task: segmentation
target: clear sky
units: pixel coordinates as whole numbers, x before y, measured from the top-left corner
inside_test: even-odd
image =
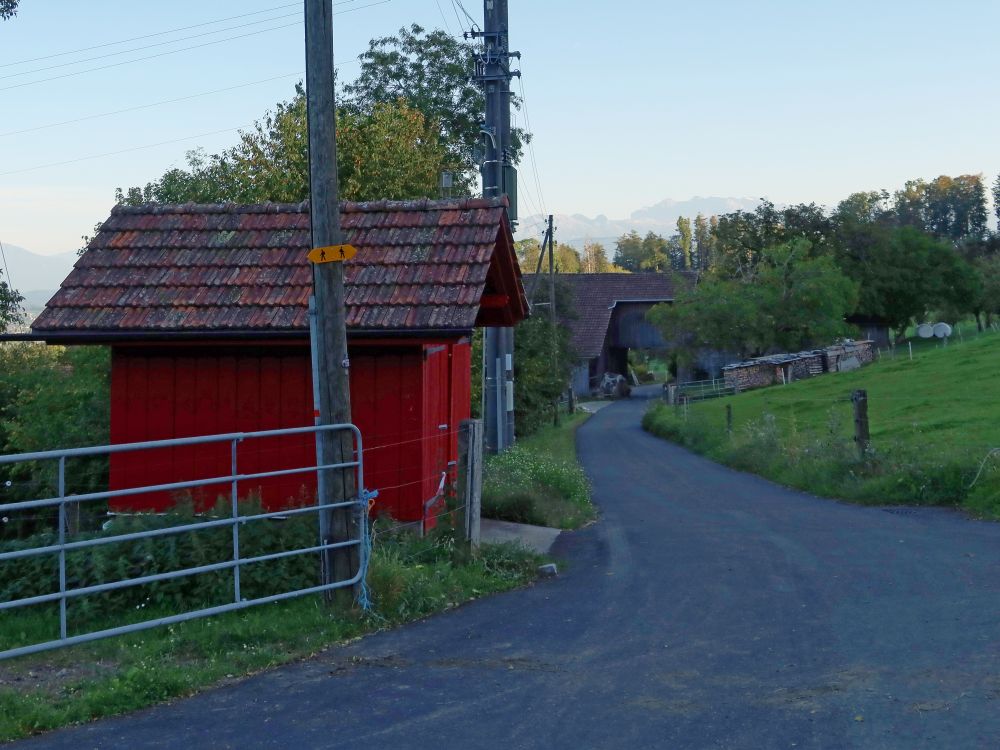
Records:
[[[620,217],[663,199],[712,195],[833,204],[853,190],[898,187],[908,178],[982,171],[991,182],[1000,170],[999,3],[995,0],[757,0],[700,0],[696,2],[511,0],[511,46],[523,53],[524,82],[543,197],[534,186],[530,162],[522,165],[522,216],[539,211]],[[72,250],[112,206],[115,187],[143,184],[184,160],[184,151],[197,146],[219,151],[279,100],[288,98],[303,69],[301,4],[278,0],[150,1],[23,0],[18,17],[0,24],[0,240],[44,254]],[[337,57],[343,79],[353,77],[356,57],[371,40],[412,22],[459,32],[460,24],[451,0],[335,0]],[[21,133],[12,132],[246,84],[250,85],[197,98]],[[481,20],[482,0],[462,0],[471,15]]]

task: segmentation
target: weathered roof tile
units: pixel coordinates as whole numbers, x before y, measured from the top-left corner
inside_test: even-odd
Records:
[[[304,255],[311,244],[307,203],[247,206],[186,204],[116,207],[32,328],[42,336],[71,332],[101,334],[236,331],[305,331],[313,270]],[[345,241],[358,247],[358,256],[345,264],[348,327],[361,330],[404,331],[416,329],[467,330],[475,325],[491,262],[498,248],[510,253],[510,238],[503,202],[483,199],[453,200],[440,201],[378,202],[341,205]],[[524,316],[524,296],[512,303],[516,320]]]

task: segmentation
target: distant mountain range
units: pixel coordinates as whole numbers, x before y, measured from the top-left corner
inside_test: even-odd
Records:
[[[25,306],[29,312],[38,312],[55,292],[72,269],[77,257],[76,252],[70,252],[51,255],[38,255],[22,247],[3,242],[3,250],[10,276],[9,283],[25,297]],[[0,267],[0,274],[4,269]]]
[[[753,210],[760,204],[760,199],[712,197],[695,197],[684,201],[665,199],[653,205],[633,211],[629,217],[624,219],[610,219],[603,214],[592,218],[579,214],[560,214],[554,215],[556,241],[582,249],[585,242],[600,242],[610,250],[617,238],[633,229],[643,235],[650,231],[667,236],[676,232],[676,220],[682,216],[693,218],[700,213],[707,217],[742,210]],[[541,235],[546,218],[540,214],[521,218],[516,238],[521,239]]]

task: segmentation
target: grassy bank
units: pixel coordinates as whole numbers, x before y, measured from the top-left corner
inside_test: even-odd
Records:
[[[558,427],[549,426],[518,442],[512,449],[501,455],[488,458],[484,469],[483,515],[489,518],[568,529],[578,528],[593,519],[596,512],[591,502],[589,484],[576,458],[575,431],[590,415],[578,413],[570,417],[564,417]]]
[[[416,619],[486,594],[512,589],[531,580],[540,559],[515,547],[486,545],[477,559],[471,559],[454,544],[453,537],[446,533],[424,539],[406,535],[377,537],[369,577],[375,605],[370,613],[330,609],[314,596],[163,628],[0,663],[0,742],[50,729],[138,709],[316,653],[329,645],[373,631]],[[7,647],[52,626],[46,612],[0,614],[0,643]],[[157,616],[154,604],[140,613],[143,619]],[[104,612],[100,625],[106,628],[110,624]]]
[[[1000,443],[1000,335],[991,334],[937,348],[921,345],[910,362],[907,346],[856,372],[826,375],[790,384],[752,391],[728,398],[692,404],[686,417],[672,407],[656,404],[643,419],[646,429],[721,462],[817,494],[871,504],[929,504],[959,506],[985,515],[1000,516],[1000,457],[989,455]],[[868,390],[872,451],[862,460],[853,441],[853,416],[849,395],[855,388]],[[734,430],[727,436],[725,409],[728,404],[733,410]]]

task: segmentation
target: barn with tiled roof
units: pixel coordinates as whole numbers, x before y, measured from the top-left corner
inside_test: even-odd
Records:
[[[32,327],[33,337],[55,344],[110,344],[112,351],[111,437],[113,443],[310,425],[313,413],[309,348],[308,302],[312,285],[308,204],[188,205],[116,207]],[[341,217],[345,241],[358,248],[358,255],[344,264],[353,416],[365,436],[366,484],[381,491],[380,508],[402,520],[420,520],[424,503],[455,464],[458,424],[470,414],[470,334],[479,325],[514,325],[528,314],[504,198],[342,204]],[[228,457],[175,448],[169,455],[113,454],[111,466],[111,489],[229,473]],[[245,473],[276,470],[312,451],[311,435],[297,442],[261,446],[241,469]],[[262,481],[259,491],[266,508],[283,507],[313,493],[312,484],[284,477]],[[161,509],[171,498],[140,496],[128,508]]]
[[[593,390],[606,371],[626,375],[628,349],[666,350],[670,346],[655,327],[646,320],[646,314],[655,304],[672,302],[679,287],[694,284],[694,276],[691,272],[649,273],[591,273],[558,275],[558,282],[567,288],[570,310],[563,321],[570,332],[570,341],[578,358],[578,366],[574,369],[572,387],[577,395],[586,396]],[[545,277],[538,279],[533,274],[525,276],[525,286],[540,289],[545,285]]]

